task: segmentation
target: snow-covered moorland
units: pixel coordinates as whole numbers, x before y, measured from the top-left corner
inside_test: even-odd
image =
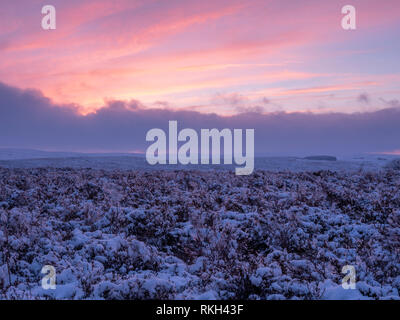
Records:
[[[250,176],[236,176],[230,171],[108,171],[85,169],[42,169],[0,169],[0,299],[41,299],[45,298],[68,299],[325,299],[399,299],[400,283],[400,172],[391,170],[373,173],[329,171],[286,173],[257,171]],[[54,265],[57,275],[57,290],[44,290],[41,286],[43,265]],[[344,290],[341,286],[341,268],[351,264],[356,270],[356,290]]]

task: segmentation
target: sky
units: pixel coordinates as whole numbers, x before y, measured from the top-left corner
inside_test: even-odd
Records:
[[[396,0],[356,0],[336,1],[305,0],[199,1],[71,0],[67,1],[3,0],[0,6],[0,147],[29,147],[46,149],[88,151],[144,151],[146,130],[156,127],[167,127],[167,120],[181,119],[181,125],[199,128],[220,127],[256,128],[256,148],[260,153],[337,152],[379,152],[396,153],[400,148],[400,137],[397,125],[400,94],[400,2]],[[344,30],[341,25],[343,6],[349,4],[356,8],[357,30]],[[42,30],[42,7],[49,3],[56,8],[56,30]]]

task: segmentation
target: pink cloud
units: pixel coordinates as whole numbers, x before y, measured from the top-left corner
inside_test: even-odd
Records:
[[[388,0],[383,4],[379,1],[354,1],[360,15],[360,30],[355,33],[345,33],[340,26],[340,3],[333,1],[308,1],[304,2],[282,1],[220,1],[216,2],[180,1],[67,1],[54,0],[58,15],[58,29],[53,32],[46,32],[40,29],[40,9],[42,1],[23,1],[4,4],[0,19],[1,32],[0,43],[0,80],[22,88],[29,87],[39,88],[56,102],[77,102],[89,109],[93,108],[107,97],[126,99],[133,96],[163,101],[174,94],[177,101],[187,101],[191,95],[190,105],[201,105],[215,94],[215,90],[224,89],[227,93],[242,90],[249,95],[265,90],[274,92],[283,85],[279,82],[294,81],[282,90],[281,95],[293,95],[363,89],[374,82],[385,87],[386,91],[392,90],[391,83],[375,80],[365,81],[365,77],[359,81],[360,88],[345,80],[337,82],[334,67],[330,68],[330,61],[338,57],[341,52],[350,52],[354,55],[375,54],[369,50],[350,50],[344,46],[378,27],[392,26],[399,14],[399,6],[396,1]],[[340,50],[316,51],[314,47],[325,45],[337,46]],[[321,77],[327,78],[322,84],[312,82]],[[296,65],[287,61],[304,61]],[[348,75],[342,74],[343,80]]]

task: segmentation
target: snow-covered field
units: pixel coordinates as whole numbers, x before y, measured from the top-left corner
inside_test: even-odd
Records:
[[[70,169],[63,168],[8,169],[2,168],[0,174],[0,299],[18,298],[31,299],[55,298],[60,299],[343,299],[399,299],[400,283],[400,171],[384,170],[371,172],[361,171],[270,172],[258,170],[250,176],[235,176],[231,171],[166,171]],[[43,265],[53,265],[56,270],[57,290],[44,290],[41,286]],[[356,271],[356,290],[344,290],[341,286],[344,265],[353,265]]]
[[[48,167],[57,168],[86,168],[112,170],[116,169],[123,170],[200,170],[204,171],[215,170],[234,170],[237,165],[158,165],[152,166],[147,163],[144,154],[110,153],[87,153],[65,152],[51,152],[38,150],[24,149],[14,149],[0,148],[0,167],[9,168],[44,168]],[[397,156],[385,155],[364,154],[344,157],[339,157],[337,161],[328,161],[308,160],[303,157],[287,156],[257,156],[255,159],[255,168],[259,170],[265,170],[277,172],[284,171],[296,172],[325,170],[338,171],[356,171],[360,170],[369,171],[379,171]]]
[[[147,163],[145,157],[133,156],[123,155],[125,156],[113,155],[92,156],[85,155],[81,156],[15,159],[0,160],[0,167],[9,168],[44,168],[48,167],[57,168],[86,168],[112,170],[118,169],[123,170],[199,170],[203,171],[216,170],[234,170],[236,165],[160,165],[151,166]],[[379,171],[388,163],[389,159],[380,160],[375,158],[367,159],[347,159],[335,161],[317,161],[294,157],[257,157],[255,160],[255,169],[272,171],[276,172],[285,171],[295,172],[324,170],[339,171],[355,171],[359,170],[368,171]]]

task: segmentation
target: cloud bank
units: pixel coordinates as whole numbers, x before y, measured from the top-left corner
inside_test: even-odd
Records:
[[[311,113],[262,113],[257,109],[226,117],[213,114],[204,114],[193,111],[176,111],[163,108],[147,108],[138,101],[110,101],[95,112],[87,115],[80,115],[78,105],[57,105],[36,90],[22,90],[0,83],[0,147],[25,148],[66,151],[103,151],[114,152],[145,151],[149,144],[145,139],[147,131],[153,128],[160,128],[167,131],[169,120],[178,120],[178,129],[191,128],[198,130],[202,128],[230,128],[255,129],[255,154],[284,155],[329,154],[340,155],[370,152],[381,152],[400,149],[400,106],[396,103],[388,103],[388,108],[378,111],[352,114],[336,113],[317,114]]]

